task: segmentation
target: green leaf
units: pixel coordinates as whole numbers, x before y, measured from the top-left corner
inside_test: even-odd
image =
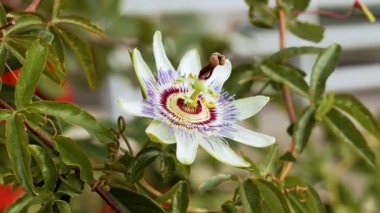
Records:
[[[109,195],[122,206],[130,212],[142,213],[146,212],[153,213],[165,213],[165,212],[158,204],[148,197],[139,193],[130,190],[126,188],[112,187],[110,191]]]
[[[302,11],[306,10],[310,3],[310,0],[294,0],[293,2],[293,6],[292,10]]]
[[[378,122],[376,120],[369,110],[355,97],[351,95],[336,95],[335,97],[334,106],[339,109],[342,110],[347,113],[351,116],[362,126],[368,131],[370,132],[379,139],[380,139],[380,130]]]
[[[51,43],[53,50],[53,51],[57,57],[61,62],[64,62],[64,49],[63,42],[59,34],[55,28],[53,27],[49,27],[49,31],[53,34],[54,37]]]
[[[76,56],[78,59],[87,78],[87,80],[91,89],[95,89],[96,87],[96,74],[94,64],[93,57],[89,44],[81,38],[69,31],[61,28],[56,27],[57,32],[58,32],[66,43]]]
[[[252,6],[249,7],[249,19],[252,24],[258,27],[265,28],[273,28],[274,25],[276,21],[276,14],[274,10],[267,5],[262,3],[260,4],[256,4]]]
[[[5,42],[1,42],[0,45],[0,76],[2,76],[4,72],[5,69],[5,65],[7,57],[7,48],[5,44],[3,43]],[[1,92],[2,81],[0,77],[0,90]],[[2,8],[0,4],[0,14],[1,12],[1,8]]]
[[[8,119],[8,117],[9,117],[13,114],[13,110],[4,109],[0,109],[0,121]]]
[[[71,173],[71,174],[66,175],[65,179],[60,179],[62,182],[57,191],[57,193],[71,196],[72,197],[82,194],[84,187],[84,182],[82,182],[80,178],[80,174],[75,173]]]
[[[100,27],[93,23],[88,19],[83,17],[77,16],[64,16],[66,17],[61,17],[53,19],[53,23],[56,24],[68,24],[72,25],[77,26],[84,29],[94,33],[100,36],[105,37],[105,33],[104,32]]]
[[[260,168],[262,168],[257,170],[261,172],[260,173],[265,175],[271,173],[271,168],[272,170],[275,166],[276,161],[278,156],[278,153],[279,149],[278,144],[274,144],[274,145],[269,147],[269,149],[268,153],[266,153],[264,158],[262,159],[260,163]]]
[[[285,152],[279,159],[280,161],[291,162],[295,163],[296,161],[296,159],[293,154],[289,151]]]
[[[175,174],[176,169],[176,165],[175,156],[172,156],[174,155],[168,153],[164,153],[161,157],[161,166],[160,164],[161,175],[163,179],[163,183],[168,183],[171,181]]]
[[[212,189],[226,181],[233,180],[237,181],[237,177],[235,175],[227,174],[218,174],[218,175],[211,177],[204,182],[199,186],[198,192],[199,194],[203,194],[203,193]]]
[[[236,207],[234,202],[229,200],[230,201],[227,201],[222,204],[222,208],[223,212],[228,213],[238,213],[238,211]]]
[[[34,193],[33,179],[30,167],[31,161],[31,155],[28,149],[28,136],[26,132],[22,118],[17,114],[7,119],[6,124],[6,144],[8,155],[11,160],[14,172],[15,175],[18,181],[22,186],[25,191],[29,192]]]
[[[329,94],[323,97],[321,102],[319,104],[315,114],[315,119],[318,121],[322,121],[324,116],[330,111],[333,106],[335,98],[335,94],[334,92],[330,92]]]
[[[85,182],[89,184],[92,184],[94,178],[93,175],[92,166],[90,161],[86,153],[82,150],[80,146],[71,139],[63,136],[57,136],[55,139],[56,145],[62,159],[65,164],[70,166],[79,167],[80,171],[80,178]]]
[[[251,179],[249,179],[240,184],[239,189],[240,196],[243,206],[244,211],[247,213],[259,213],[262,211],[261,198],[262,200],[261,195],[257,186]]]
[[[36,112],[47,115],[53,116],[61,119],[69,123],[80,126],[86,130],[92,135],[96,138],[102,143],[106,144],[116,141],[116,137],[113,132],[98,121],[91,115],[77,106],[73,104],[65,102],[43,101],[37,101],[27,106],[27,109]]]
[[[297,152],[300,153],[303,151],[307,144],[309,140],[312,130],[313,129],[315,125],[315,121],[314,117],[315,109],[314,107],[309,107],[307,108],[306,108],[301,116],[294,126],[294,130],[293,134],[295,142]]]
[[[320,98],[324,92],[327,79],[334,70],[338,64],[339,58],[341,52],[341,48],[338,44],[333,44],[324,50],[318,57],[313,67],[311,76],[310,87],[310,98],[311,102],[315,104],[318,103]]]
[[[28,13],[24,14],[23,14],[15,18],[15,24],[3,30],[4,34],[7,35],[13,32],[15,32],[21,29],[37,25],[43,25],[45,24],[45,20],[39,16],[34,14]]]
[[[310,23],[298,21],[295,17],[291,15],[287,15],[286,20],[286,24],[288,28],[292,33],[300,38],[310,41],[316,42],[320,42],[323,38],[324,34],[324,27],[322,26]]]
[[[289,201],[293,210],[296,212],[313,213],[324,213],[325,211],[324,206],[319,196],[315,190],[308,184],[296,177],[289,176],[285,178],[285,185],[284,187],[286,192],[285,194]]]
[[[129,164],[128,169],[125,175],[127,180],[132,183],[136,182],[141,179],[142,176],[145,168],[151,164],[159,155],[160,154],[160,150],[159,149],[150,147],[151,148],[142,149],[144,150],[140,151],[133,161]]]
[[[308,86],[303,77],[299,75],[299,71],[290,66],[283,65],[279,64],[269,64],[265,65],[262,65],[261,68],[264,74],[268,76],[271,80],[284,84],[288,86],[293,90],[303,96],[308,97]]]
[[[52,20],[53,20],[58,17],[60,16],[61,6],[61,0],[54,0],[53,6],[52,9]]]
[[[376,162],[375,156],[367,144],[365,139],[350,120],[345,116],[333,108],[326,116],[324,119],[324,121],[329,129],[342,141],[346,143],[351,145],[358,153],[361,156],[371,165],[374,166]]]
[[[174,195],[173,198],[171,205],[171,212],[174,213],[185,213],[188,207],[189,203],[189,196],[190,190],[187,182],[185,181],[179,181],[179,186]]]
[[[269,182],[260,179],[260,180],[255,181],[258,187],[262,197],[267,207],[272,211],[269,212],[284,213],[289,213],[291,212],[284,196],[282,193],[276,186]]]
[[[55,204],[56,205],[59,212],[60,213],[71,213],[70,206],[67,202],[61,200],[58,200],[54,201]]]
[[[33,158],[35,161],[40,170],[44,180],[44,185],[41,189],[46,189],[49,191],[53,191],[55,187],[58,176],[57,170],[55,164],[53,160],[43,148],[37,145],[29,145],[29,149]]]
[[[29,193],[24,195],[11,205],[6,208],[4,212],[5,213],[21,213],[28,212],[29,207],[36,204],[40,204],[54,197],[53,196],[51,193],[41,193],[37,196],[32,195],[32,194]]]
[[[171,187],[171,189],[164,194],[160,197],[159,196],[156,200],[155,198],[156,202],[161,203],[168,200],[174,196],[175,194],[179,189],[182,183],[181,181],[178,181],[175,185]]]
[[[0,1],[0,26],[4,26],[7,22],[6,17],[6,12],[4,8],[2,3]]]
[[[31,103],[38,82],[46,65],[48,50],[47,46],[39,41],[35,41],[27,51],[25,61],[23,65],[22,71],[20,73],[19,78],[16,85],[15,92],[15,104],[18,109],[22,109],[25,105]]]
[[[277,52],[271,55],[264,60],[266,62],[281,62],[286,60],[289,58],[302,55],[311,54],[320,54],[324,49],[322,48],[310,46],[305,46],[301,47],[293,47],[283,48]]]

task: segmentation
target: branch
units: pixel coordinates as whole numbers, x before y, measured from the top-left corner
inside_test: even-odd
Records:
[[[117,213],[122,213],[124,212],[122,208],[112,199],[102,187],[98,180],[95,180],[93,184],[90,185],[99,196]],[[54,149],[54,142],[51,138],[47,136],[40,130],[32,127],[26,122],[25,121],[25,125],[28,130],[35,136],[41,140],[45,145],[51,149]],[[14,108],[7,103],[2,99],[0,97],[0,108],[14,110]]]
[[[291,94],[290,90],[288,86],[284,84],[282,89],[283,97],[284,95],[284,100],[286,104],[286,108],[288,113],[290,124],[295,124],[297,119],[296,118],[295,112],[292,100],[291,99]],[[285,48],[286,46],[286,27],[285,12],[283,9],[279,9],[279,18],[280,40],[280,49]],[[283,167],[278,180],[282,181],[286,176],[293,164],[294,163],[288,162],[286,162]],[[295,153],[295,146],[294,139],[292,136],[292,140],[289,147],[289,152],[293,154]],[[276,2],[279,6],[282,2],[282,0],[277,0]]]

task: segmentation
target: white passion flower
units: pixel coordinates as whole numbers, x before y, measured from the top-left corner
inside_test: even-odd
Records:
[[[197,50],[191,50],[183,57],[177,70],[175,70],[165,53],[160,32],[155,32],[153,42],[153,48],[157,72],[157,79],[152,73],[138,50],[134,49],[131,54],[133,66],[142,89],[144,97],[142,101],[135,101],[119,100],[119,105],[128,113],[136,116],[147,117],[154,119],[152,123],[147,127],[146,132],[152,141],[169,144],[177,143],[176,152],[177,159],[184,164],[190,164],[194,162],[197,151],[199,145],[216,159],[227,164],[238,167],[249,167],[250,165],[232,150],[224,138],[228,138],[244,144],[256,147],[263,147],[271,145],[276,141],[273,137],[252,131],[243,127],[239,124],[241,121],[254,115],[270,100],[266,96],[257,96],[234,100],[233,96],[222,90],[223,85],[230,75],[231,71],[231,62],[219,54],[213,54],[208,65],[202,69],[199,56]]]

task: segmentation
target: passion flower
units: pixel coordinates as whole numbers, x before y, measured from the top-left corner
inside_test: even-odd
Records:
[[[217,53],[212,55],[210,59],[210,64],[202,68],[197,50],[191,50],[183,57],[177,70],[172,66],[165,53],[160,32],[156,32],[153,41],[153,48],[157,71],[157,79],[153,74],[143,59],[138,49],[134,49],[131,55],[133,65],[144,95],[144,100],[138,101],[118,100],[121,107],[128,113],[136,116],[154,118],[153,122],[145,130],[151,141],[169,144],[177,143],[176,152],[177,159],[184,164],[190,164],[194,162],[197,151],[199,145],[216,159],[227,164],[238,167],[246,167],[251,166],[231,149],[224,137],[244,144],[256,147],[263,147],[271,145],[276,141],[273,137],[252,131],[241,126],[241,121],[254,115],[270,100],[266,96],[257,96],[236,100],[227,92],[222,90],[223,85],[230,75],[231,71],[231,62],[223,56]]]

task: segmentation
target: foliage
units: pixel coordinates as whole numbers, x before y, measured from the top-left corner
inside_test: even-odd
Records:
[[[92,21],[84,17],[64,14],[64,8],[81,10],[81,2],[54,0],[40,5],[41,12],[13,11],[0,5],[0,25],[3,26],[0,42],[0,74],[13,71],[5,68],[21,66],[22,70],[15,86],[0,85],[0,183],[12,183],[14,187],[21,186],[26,193],[4,212],[25,212],[32,208],[39,212],[70,212],[75,198],[86,193],[85,189],[90,188],[96,192],[117,211],[132,212],[186,212],[192,204],[190,199],[220,190],[220,186],[228,183],[233,186],[220,207],[224,212],[319,212],[326,212],[326,207],[337,209],[344,207],[353,211],[363,208],[345,200],[353,192],[345,193],[348,187],[322,165],[329,160],[336,159],[344,163],[348,161],[352,168],[368,175],[369,184],[365,190],[366,196],[377,198],[380,194],[378,164],[373,146],[363,131],[371,133],[377,143],[380,139],[380,129],[377,120],[357,98],[348,94],[325,93],[326,82],[339,63],[341,48],[337,43],[324,48],[310,46],[282,48],[277,52],[246,64],[237,64],[227,87],[241,96],[246,96],[252,84],[263,83],[271,86],[274,96],[287,96],[283,91],[284,86],[305,101],[305,105],[298,106],[297,120],[290,124],[289,134],[294,141],[294,149],[289,151],[279,150],[277,145],[262,151],[265,155],[257,164],[248,155],[244,157],[253,164],[238,174],[222,173],[212,177],[199,186],[198,192],[195,196],[190,177],[191,166],[182,165],[175,157],[175,145],[152,144],[142,133],[143,119],[127,124],[121,117],[116,124],[103,123],[81,107],[71,103],[44,100],[36,95],[36,89],[44,77],[57,86],[62,87],[68,74],[67,64],[72,54],[79,63],[91,89],[95,89],[97,84],[102,78],[98,76],[95,67],[101,67],[94,58],[92,48],[99,48],[100,42],[91,41],[76,29],[91,33],[98,38],[106,38],[107,34],[139,35],[139,44],[143,48],[150,40],[152,33],[142,33],[146,30],[153,32],[153,24],[143,19],[121,18],[135,24],[135,29],[130,32],[116,32],[115,28],[106,33]],[[272,8],[266,0],[246,0],[249,20],[255,27],[274,28],[279,20],[279,11],[284,12],[285,24],[289,31],[301,39],[319,43],[323,38],[325,27],[300,21],[292,11],[305,11],[310,1],[285,0]],[[291,63],[289,59],[310,54],[317,56],[311,72],[310,82],[305,79],[306,73]],[[90,144],[62,135],[65,125],[74,125],[84,129],[95,139]],[[321,155],[313,153],[316,146],[311,138],[312,132],[322,126],[332,138],[320,149]],[[221,52],[228,47],[223,41],[215,41],[199,36],[193,39],[210,45],[200,45],[206,54],[217,48]],[[316,184],[319,180],[330,190],[335,190],[338,199],[321,199]],[[145,176],[146,172],[155,177],[157,186],[168,188],[163,194],[146,183]],[[282,176],[289,163],[299,166],[300,176]],[[126,134],[143,144],[136,154]],[[118,4],[108,0],[105,7],[116,8]],[[309,155],[311,163],[295,157]],[[314,163],[319,166],[316,172],[309,168]],[[184,38],[177,46],[186,44],[189,40]],[[106,16],[116,19],[112,12]],[[96,168],[100,161],[100,168]]]

